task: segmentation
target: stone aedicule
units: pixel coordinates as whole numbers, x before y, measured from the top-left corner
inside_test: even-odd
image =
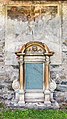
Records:
[[[49,67],[50,63],[50,57],[55,53],[51,51],[50,51],[48,47],[46,46],[48,45],[46,45],[41,42],[33,41],[35,42],[28,42],[27,44],[23,45],[20,51],[15,53],[17,54],[16,55],[18,56],[20,66],[19,70],[20,68],[19,82],[20,80],[20,90],[18,90],[22,92],[20,94],[19,92],[19,97],[18,102],[19,100],[18,104],[24,104],[26,101],[26,103],[31,102],[42,102],[47,105],[51,105],[51,101],[55,101],[53,99],[53,92],[50,91],[54,91],[54,89],[52,86],[51,88],[50,71]],[[26,70],[24,67],[26,64],[29,65],[25,68],[29,67],[27,71]],[[24,58],[27,57],[27,60]],[[44,64],[44,68],[43,65],[40,64]],[[36,80],[40,80],[40,84],[39,81]],[[32,61],[32,59],[33,59],[35,60]],[[27,76],[27,77],[24,76],[28,75]],[[53,83],[52,83],[53,85],[55,84]],[[34,76],[33,74],[34,71]],[[39,82],[39,87],[38,85]],[[38,94],[39,91],[39,96]],[[31,59],[30,58],[31,55]],[[41,56],[41,60],[40,58]],[[39,69],[38,67],[39,65]],[[31,72],[29,71],[31,70]],[[37,75],[36,73],[37,71]],[[41,76],[40,74],[41,72]],[[39,75],[39,79],[38,77]],[[31,81],[32,79],[32,83]],[[41,85],[42,83],[42,87]],[[27,84],[27,88],[26,86]],[[40,67],[41,66],[43,67]],[[31,66],[31,69],[30,68]],[[34,86],[35,85],[37,86]]]

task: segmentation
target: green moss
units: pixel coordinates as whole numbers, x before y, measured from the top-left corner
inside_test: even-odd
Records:
[[[2,103],[0,103],[0,119],[67,119],[67,106],[65,107],[65,104],[64,106],[65,108],[63,109],[66,111],[58,110],[32,110],[28,109],[24,110],[18,110],[20,109],[13,110],[6,108],[6,106]]]
[[[0,102],[0,108],[5,108],[5,105],[4,104]]]

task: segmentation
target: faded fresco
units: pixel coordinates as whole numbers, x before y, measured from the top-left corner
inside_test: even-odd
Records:
[[[16,59],[12,57],[14,57],[12,52],[14,52],[18,50],[22,45],[23,44],[28,42],[29,41],[40,41],[46,44],[51,50],[55,52],[55,54],[53,58],[52,59],[52,63],[55,64],[60,64],[61,62],[61,45],[60,40],[61,36],[60,32],[61,28],[61,23],[59,11],[60,7],[59,6],[61,5],[57,4],[52,5],[54,4],[27,4],[26,7],[23,3],[22,5],[9,5],[6,7],[7,15],[6,14],[7,20],[7,27],[6,38],[7,42],[9,42],[9,43],[7,43],[6,43],[6,47],[5,47],[8,52],[9,50],[10,54],[6,51],[6,59],[8,59],[4,61],[6,61],[6,64],[16,64]],[[11,56],[13,60],[13,61],[11,61],[10,56],[11,53],[12,56]],[[9,46],[9,45],[10,42],[11,46]],[[14,60],[15,59],[15,61]]]
[[[41,16],[41,19],[44,15],[48,14],[46,15],[51,15],[51,18],[55,17],[58,12],[58,6],[49,6],[41,5],[37,6],[39,5],[34,6],[36,5],[32,5],[30,6],[8,6],[7,9],[7,14],[8,18],[20,20],[23,22],[30,21],[34,20],[35,21],[37,17]]]

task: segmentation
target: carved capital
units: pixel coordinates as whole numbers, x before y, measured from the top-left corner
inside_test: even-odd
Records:
[[[49,56],[45,56],[45,58],[46,64],[50,64],[50,57]]]
[[[19,63],[22,64],[23,64],[24,60],[23,62],[23,56],[20,56],[18,60]]]

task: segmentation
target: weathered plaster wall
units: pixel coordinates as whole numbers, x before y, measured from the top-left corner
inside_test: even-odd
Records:
[[[56,81],[57,85],[56,94],[55,92],[56,96],[55,94],[57,101],[58,99],[58,102],[62,101],[61,102],[67,101],[67,87],[66,89],[67,85],[67,34],[66,36],[67,32],[66,33],[67,29],[67,26],[66,28],[67,20],[67,14],[66,16],[67,12],[67,2],[64,2],[62,5],[61,20],[61,40],[62,54],[62,63],[60,65],[54,66],[51,67],[52,71],[51,70],[52,74],[51,72],[52,78],[54,78]]]
[[[19,50],[23,44],[28,42],[29,41],[34,41],[32,40],[40,41],[48,45],[49,48],[55,52],[55,54],[53,58],[52,59],[52,63],[50,68],[51,70],[51,78],[55,80],[57,84],[57,88],[55,92],[55,97],[58,102],[63,101],[61,102],[67,101],[67,87],[66,89],[67,83],[67,2],[63,2],[62,4],[60,1],[59,6],[59,13],[56,13],[55,16],[51,17],[51,15],[46,12],[45,16],[41,17],[38,17],[35,21],[27,22],[29,21],[24,22],[16,20],[7,19],[6,8],[7,10],[9,5],[7,5],[7,7],[1,3],[0,6],[0,97],[5,99],[8,98],[8,99],[12,98],[13,93],[12,89],[11,84],[13,80],[18,79],[19,71],[18,66],[17,59],[15,55],[15,51]],[[55,1],[54,4],[57,4]],[[16,4],[14,3],[13,3],[14,5]],[[11,95],[8,95],[9,94]]]

